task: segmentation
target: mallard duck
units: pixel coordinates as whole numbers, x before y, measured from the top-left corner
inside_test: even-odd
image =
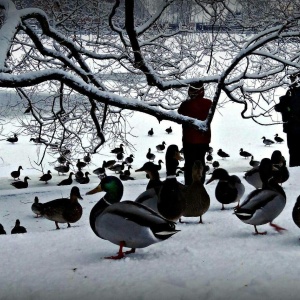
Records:
[[[286,165],[286,161],[284,157],[282,156],[281,151],[277,150],[274,150],[271,156],[271,160],[273,168],[272,174],[274,179],[276,182],[281,184],[285,182],[289,179],[289,171]]]
[[[148,131],[148,135],[151,136],[154,134],[153,128],[152,128]]]
[[[60,229],[57,223],[67,223],[69,228],[71,227],[70,223],[75,223],[81,218],[82,214],[82,207],[78,201],[78,199],[82,199],[79,188],[77,186],[73,186],[70,192],[70,198],[63,198],[57,199],[47,202],[43,204],[42,216],[49,220],[54,221],[56,226],[56,229]]]
[[[22,234],[27,232],[26,228],[20,225],[20,221],[18,218],[15,223],[15,225],[13,229],[11,230],[11,234]]]
[[[163,151],[165,148],[166,143],[164,141],[160,144],[156,145],[157,152],[163,152]]]
[[[73,181],[72,177],[74,174],[75,173],[71,172],[70,171],[69,176],[68,178],[63,180],[59,183],[57,184],[58,186],[71,185]]]
[[[78,159],[77,162],[76,167],[80,170],[85,167],[86,167],[87,163],[80,161],[80,159]]]
[[[238,206],[239,206],[239,202],[245,191],[245,187],[238,176],[234,175],[229,175],[229,174],[226,170],[222,168],[219,168],[214,170],[211,177],[206,183],[207,184],[208,184],[215,180],[218,180],[217,187],[216,185],[215,192],[215,196],[218,201],[222,204],[222,208],[221,211],[225,209],[224,205],[226,204],[230,204],[236,202],[238,202]]]
[[[18,170],[14,171],[11,172],[11,176],[15,179],[14,180],[18,179],[19,181],[20,173],[21,168],[23,170],[22,166],[20,166],[19,165]]]
[[[59,176],[61,172],[63,175],[64,173],[68,173],[70,169],[70,164],[67,160],[66,165],[63,165],[54,167],[54,168],[58,173]]]
[[[122,144],[120,144],[120,147],[117,147],[111,150],[111,153],[115,153],[116,154],[121,152],[124,153],[124,148],[123,150],[124,145]]]
[[[239,152],[240,156],[241,156],[245,158],[245,159],[250,157],[253,155],[247,151],[243,150],[243,148],[241,148],[240,150],[240,154]]]
[[[90,179],[88,175],[90,175],[90,174],[89,172],[85,172],[85,176],[81,178],[77,178],[75,179],[78,183],[82,184],[86,184],[90,182]]]
[[[252,154],[251,159],[249,162],[249,165],[253,167],[255,167],[259,166],[260,162],[261,161],[254,160],[254,156]]]
[[[255,229],[255,234],[265,234],[268,232],[258,232],[256,226],[261,225],[268,223],[277,231],[280,232],[285,229],[271,222],[283,211],[286,204],[286,196],[284,191],[280,185],[273,180],[272,175],[272,161],[268,158],[264,158],[261,162],[259,168],[260,175],[262,180],[263,184],[262,188],[252,191],[245,199],[241,204],[240,207],[235,208],[234,214],[242,221],[247,224],[253,225]]]
[[[88,196],[97,192],[105,191],[107,193],[97,203],[92,209],[90,215],[90,225],[94,233],[99,237],[119,246],[118,256],[114,256],[104,257],[110,259],[119,259],[124,258],[125,254],[134,253],[136,248],[143,248],[155,243],[166,240],[174,234],[178,232],[175,227],[175,223],[164,218],[159,214],[142,204],[131,201],[124,201],[120,202],[123,194],[123,185],[119,178],[112,176],[104,177],[97,188],[87,193]],[[123,252],[124,247],[131,248],[131,251]]]
[[[186,207],[186,203],[183,192],[184,186],[176,180],[176,172],[179,162],[182,158],[179,151],[178,146],[174,144],[167,147],[165,158],[166,166],[166,180],[162,184],[159,191],[157,207],[160,214],[169,220],[176,221],[181,217]]]
[[[124,157],[124,153],[122,152],[120,152],[116,154],[116,157],[118,161],[123,161]]]
[[[36,218],[37,218],[42,215],[43,205],[43,204],[39,202],[39,198],[36,196],[34,199],[34,203],[32,204],[31,209],[34,214],[36,214]]]
[[[129,156],[125,159],[125,161],[127,165],[131,165],[133,162],[134,155],[133,154],[129,154],[131,155]]]
[[[19,141],[18,140],[17,134],[13,134],[15,135],[12,137],[7,138],[6,140],[11,143],[15,143]]]
[[[75,178],[80,180],[80,179],[84,177],[84,174],[80,168],[75,174]]]
[[[259,168],[259,163],[258,166],[256,166],[249,170],[245,172],[244,177],[247,183],[251,185],[257,189],[262,188],[262,181],[260,177]]]
[[[83,159],[85,163],[89,164],[91,162],[91,158],[89,153],[87,153],[84,157]]]
[[[276,143],[281,143],[285,140],[283,139],[282,138],[277,135],[279,134],[275,134],[274,141],[275,139]]]
[[[150,161],[154,161],[156,156],[154,155],[156,154],[151,153],[151,148],[149,148],[147,154],[146,153],[146,158]]]
[[[2,235],[6,234],[6,230],[5,232],[3,225],[1,224],[0,224],[0,235]]]
[[[61,164],[67,163],[65,162],[67,161],[65,157],[61,155],[61,156],[58,157],[57,161]]]
[[[292,214],[292,218],[295,224],[300,228],[300,196],[298,196],[296,200],[295,204],[293,208]]]
[[[42,138],[36,137],[38,138],[30,138],[30,143],[32,141],[36,144],[40,144],[44,143],[44,144],[48,142],[48,140]]]
[[[131,174],[126,174],[124,170],[124,172],[122,171],[120,171],[119,174],[119,178],[123,181],[134,180],[134,178],[129,175]]]
[[[124,162],[120,163],[122,164],[116,164],[112,166],[109,168],[108,169],[115,172],[116,173],[120,173],[118,172],[123,171],[126,163]]]
[[[217,153],[217,155],[221,157],[223,159],[227,157],[230,157],[230,155],[225,152],[221,149],[219,149]]]
[[[202,215],[209,209],[210,205],[210,198],[208,194],[201,181],[203,171],[203,167],[202,162],[198,160],[194,162],[192,170],[192,175],[193,181],[191,185],[186,188],[184,195],[186,202],[186,206],[183,212],[182,216],[187,217],[200,217],[199,223],[203,223],[202,220]],[[181,217],[178,221],[182,222]]]
[[[20,181],[12,182],[11,185],[13,185],[15,188],[20,189],[27,188],[28,186],[28,180],[30,180],[30,178],[26,176],[24,179],[24,181]]]
[[[39,181],[43,181],[47,184],[49,180],[53,179],[52,178],[51,172],[49,169],[48,172],[45,174],[44,174],[40,177]]]
[[[152,162],[147,162],[140,168],[135,170],[135,172],[140,172],[144,171],[148,176],[149,177],[149,181],[146,187],[146,190],[156,187],[160,187],[162,183],[161,179],[160,181],[160,176],[157,169],[156,165]]]
[[[263,142],[265,146],[269,146],[275,143],[274,142],[274,141],[270,139],[268,139],[264,136],[262,137],[263,141]]]
[[[165,130],[168,134],[172,133],[172,129],[171,126]]]

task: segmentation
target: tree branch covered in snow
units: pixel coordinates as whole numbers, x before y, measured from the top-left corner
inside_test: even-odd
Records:
[[[20,97],[20,102],[13,109],[28,109],[26,117],[22,118],[22,129],[25,134],[47,138],[50,144],[58,146],[53,151],[61,152],[67,148],[72,148],[73,153],[97,152],[104,143],[126,143],[126,135],[131,133],[127,123],[133,110],[151,115],[159,121],[168,120],[180,123],[188,123],[204,131],[209,127],[217,110],[228,102],[241,104],[241,116],[267,124],[271,124],[270,113],[274,105],[279,87],[287,88],[289,83],[288,75],[299,73],[299,26],[300,8],[297,0],[279,2],[273,1],[235,1],[231,0],[207,1],[178,0],[144,1],[119,0],[113,1],[47,1],[35,0],[33,8],[28,7],[21,1],[0,0],[0,87],[15,89]],[[177,114],[177,107],[186,99],[188,86],[199,81],[205,83],[206,95],[213,100],[213,106],[206,121],[200,121]]]

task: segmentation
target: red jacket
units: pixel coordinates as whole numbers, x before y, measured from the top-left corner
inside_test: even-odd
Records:
[[[199,95],[193,98],[185,101],[181,104],[178,110],[178,113],[187,116],[195,118],[199,120],[204,121],[207,117],[210,108],[212,104],[212,101],[203,97],[205,94],[200,92]],[[202,132],[188,125],[184,124],[182,126],[182,138],[183,142],[194,144],[209,144],[211,140],[211,133],[210,129],[206,132]]]

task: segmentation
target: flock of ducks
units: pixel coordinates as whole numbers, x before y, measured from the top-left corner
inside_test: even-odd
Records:
[[[145,190],[134,199],[123,200],[124,186],[122,182],[123,169],[125,164],[131,166],[134,156],[130,155],[114,170],[115,162],[104,161],[101,167],[92,172],[101,178],[99,185],[85,194],[89,196],[100,192],[105,192],[104,196],[97,202],[91,210],[89,217],[90,226],[97,237],[107,240],[119,247],[117,255],[106,257],[110,259],[121,259],[127,254],[135,252],[137,248],[143,248],[155,243],[164,241],[180,231],[176,228],[176,222],[184,222],[183,218],[198,217],[199,223],[203,224],[203,215],[209,210],[211,199],[204,186],[216,180],[215,197],[217,201],[221,203],[221,210],[225,210],[225,205],[237,203],[234,209],[234,215],[244,223],[254,226],[254,234],[261,235],[267,233],[258,231],[257,226],[269,223],[278,232],[286,230],[272,222],[283,210],[286,204],[286,195],[281,185],[289,179],[289,173],[285,160],[280,151],[275,150],[270,158],[264,158],[260,161],[254,161],[253,155],[241,148],[240,155],[246,159],[251,158],[250,163],[252,169],[246,172],[244,178],[255,189],[243,198],[245,191],[245,186],[237,175],[231,175],[223,168],[215,166],[210,178],[203,184],[201,180],[205,166],[199,161],[195,161],[192,172],[193,181],[191,185],[184,185],[177,181],[179,162],[183,159],[177,145],[169,145],[166,150],[165,159],[166,173],[167,177],[164,181],[160,179],[159,171],[164,163],[161,159],[156,166],[150,148],[146,155],[147,160],[142,167],[135,170],[137,172],[144,172],[149,180]],[[69,228],[82,217],[82,207],[78,200],[82,200],[79,187],[74,185],[71,189],[69,198],[59,198],[42,204],[36,196],[30,210],[38,217],[43,217],[55,223],[56,229],[60,229],[58,223],[66,223]],[[300,228],[300,195],[295,204],[292,215],[295,224]],[[16,184],[22,182],[27,188],[29,177],[25,177],[24,182],[18,181],[22,165],[17,170],[10,173],[14,180],[13,185],[18,188]],[[16,220],[15,226],[11,233],[25,233],[26,229],[20,225],[20,221]],[[67,173],[71,164],[67,161],[61,166],[66,168],[55,168],[58,173]],[[123,144],[110,151],[116,155],[124,153]],[[58,185],[64,185],[65,180],[71,185],[72,177],[77,175],[70,171],[68,178],[61,181]],[[50,171],[39,178],[46,183],[51,179],[51,172]],[[217,153],[223,160],[230,156],[220,148]],[[78,159],[77,164],[78,171],[82,170],[88,162],[82,162]],[[167,145],[163,142],[155,148],[161,153]],[[212,157],[206,161],[212,163],[213,148],[210,148],[207,155]],[[106,167],[113,171],[116,175],[106,175]],[[3,227],[0,223],[0,234],[6,234]],[[263,141],[266,146],[271,145],[264,136]],[[81,179],[88,178],[89,172],[85,172]],[[130,251],[124,251],[123,247],[130,248]],[[148,134],[153,135],[152,127]]]

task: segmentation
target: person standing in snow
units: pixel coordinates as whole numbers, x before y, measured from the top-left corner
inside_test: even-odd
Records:
[[[287,136],[287,147],[288,145],[290,159],[289,160],[289,166],[291,167],[300,166],[300,145],[299,141],[300,135],[300,94],[299,77],[297,81],[297,76],[291,74],[290,78],[292,83],[289,89],[285,95],[279,98],[279,103],[274,106],[275,111],[282,113],[283,128],[283,132],[285,132]],[[298,73],[298,78],[300,75]]]
[[[211,140],[211,132],[210,127],[207,132],[202,132],[193,127],[183,123],[182,128],[182,134],[183,152],[185,161],[184,168],[184,172],[185,184],[189,186],[192,182],[192,168],[195,160],[200,160],[202,163],[205,167],[205,154],[209,148],[209,144]],[[187,100],[182,103],[179,108],[177,113],[187,116],[203,121],[207,118],[212,102],[210,99],[204,98],[204,89],[203,84],[201,81],[200,83],[191,85],[188,90],[188,96]],[[205,178],[205,170],[202,176],[202,181],[204,184]]]

